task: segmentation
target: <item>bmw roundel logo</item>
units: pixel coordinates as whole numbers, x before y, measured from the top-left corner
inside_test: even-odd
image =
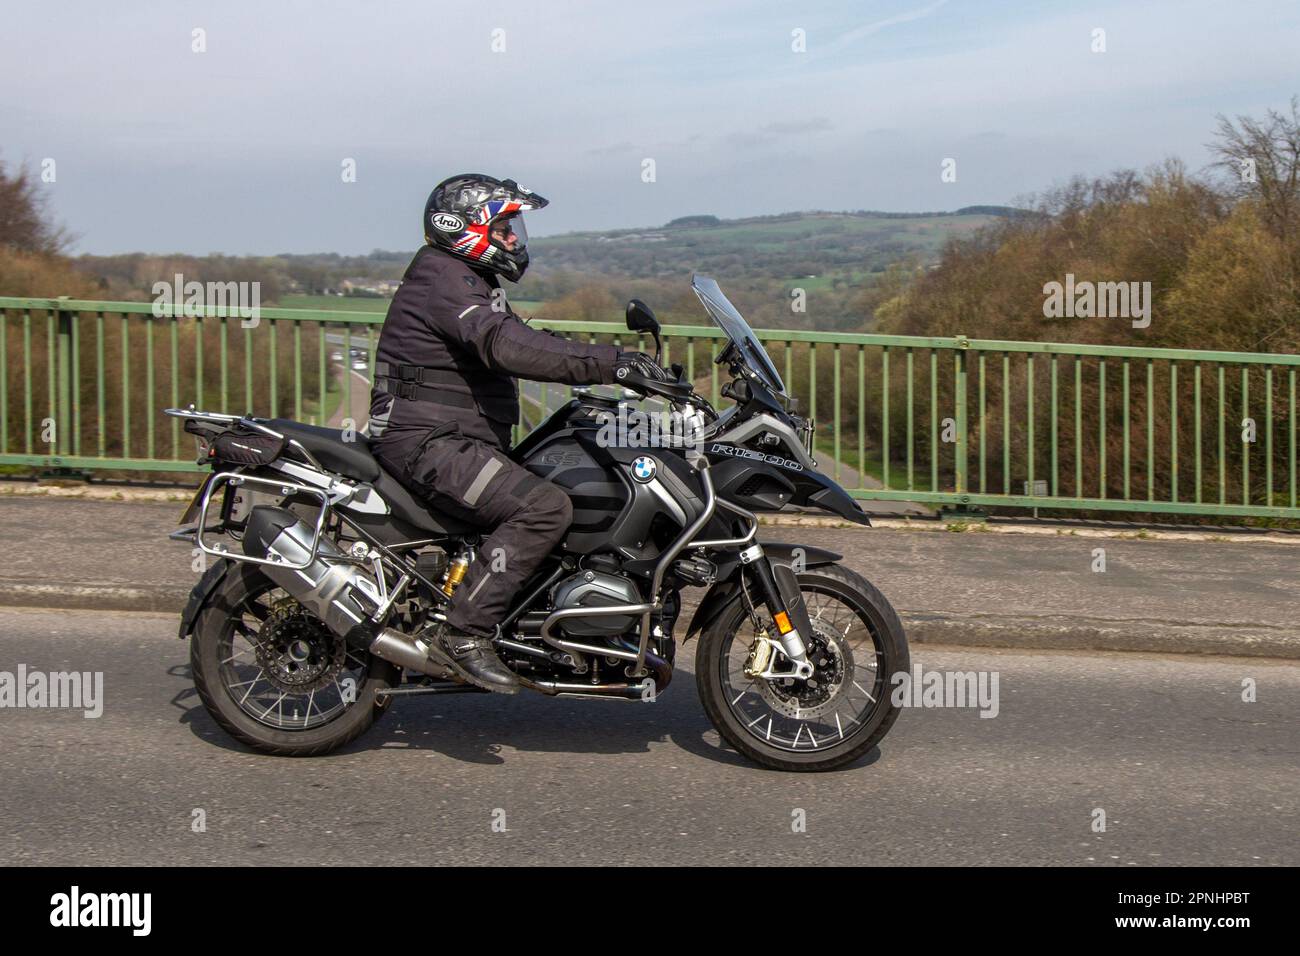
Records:
[[[653,458],[647,456],[643,456],[635,459],[632,464],[632,472],[635,479],[640,482],[648,482],[654,478],[657,470],[657,465]]]

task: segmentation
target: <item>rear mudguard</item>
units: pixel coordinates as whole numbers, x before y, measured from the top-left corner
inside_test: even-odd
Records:
[[[182,613],[178,637],[182,640],[192,635],[195,622],[199,614],[208,603],[214,590],[223,578],[232,564],[228,558],[220,558],[207,569],[190,593]]]
[[[792,607],[796,626],[808,627],[807,622],[798,620],[807,613],[798,595],[797,585],[793,586],[793,568],[797,551],[803,568],[836,563],[842,558],[841,554],[814,546],[767,542],[763,542],[762,546],[766,556],[772,563],[778,586],[788,604],[798,603],[798,609]],[[737,555],[732,555],[724,562],[718,563],[717,580],[704,597],[692,618],[685,636],[686,640],[710,625],[741,592],[740,572],[741,564]]]

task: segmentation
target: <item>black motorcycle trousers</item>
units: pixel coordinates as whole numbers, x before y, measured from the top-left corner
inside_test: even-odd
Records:
[[[456,592],[447,616],[450,625],[460,630],[479,635],[492,635],[524,584],[567,532],[573,515],[568,494],[513,462],[500,447],[463,435],[453,422],[428,428],[388,429],[371,447],[383,466],[436,511],[491,530]]]

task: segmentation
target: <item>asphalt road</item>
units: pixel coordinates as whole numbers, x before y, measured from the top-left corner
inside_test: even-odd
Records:
[[[368,735],[336,755],[302,761],[256,755],[227,738],[203,712],[187,676],[187,646],[176,639],[174,615],[0,608],[0,669],[103,671],[105,710],[97,720],[69,710],[0,709],[0,864],[528,864],[551,863],[872,864],[1293,865],[1300,864],[1297,719],[1300,713],[1300,664],[1256,659],[973,650],[921,645],[913,655],[926,668],[998,671],[999,716],[982,720],[974,710],[908,710],[879,749],[854,766],[832,774],[792,775],[761,770],[721,747],[694,694],[690,644],[673,686],[654,704],[463,696],[400,701]],[[1241,701],[1242,680],[1257,681],[1257,703]],[[193,810],[205,810],[206,832],[192,832]],[[1092,832],[1096,808],[1106,811],[1106,832]],[[804,810],[807,832],[792,832],[795,810]],[[494,811],[504,811],[506,832],[493,832]]]

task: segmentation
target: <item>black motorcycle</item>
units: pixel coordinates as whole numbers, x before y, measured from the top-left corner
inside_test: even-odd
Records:
[[[696,276],[692,288],[729,340],[715,360],[733,376],[721,392],[734,403],[718,414],[674,365],[675,381],[582,389],[512,450],[512,458],[569,493],[575,517],[566,538],[524,587],[493,640],[499,655],[528,688],[549,696],[651,701],[671,682],[684,588],[707,588],[682,638],[695,637],[697,689],[709,718],[726,741],[759,764],[786,771],[827,770],[853,761],[881,740],[897,717],[889,677],[909,667],[906,637],[896,612],[872,584],[838,563],[841,555],[815,546],[758,542],[756,513],[808,505],[867,526],[870,522],[844,490],[819,472],[812,456],[813,422],[793,414],[780,376],[751,330],[711,278]],[[193,679],[208,713],[232,736],[261,751],[290,757],[325,754],[359,737],[398,696],[482,691],[460,680],[431,638],[456,590],[487,532],[431,511],[374,460],[365,436],[297,423],[203,412],[175,409],[213,468],[172,535],[214,558],[184,608],[179,635],[190,636]],[[659,339],[659,324],[636,299],[628,307],[628,329]]]

